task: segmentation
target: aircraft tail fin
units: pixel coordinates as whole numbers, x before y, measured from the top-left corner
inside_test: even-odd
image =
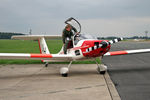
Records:
[[[41,55],[42,54],[50,54],[50,51],[49,50],[46,42],[45,39],[54,39],[61,38],[61,36],[57,35],[15,35],[17,36],[12,36],[12,39],[16,39],[27,40],[38,40],[39,47]],[[42,60],[42,62],[46,62],[48,61]]]
[[[12,36],[12,39],[16,39],[27,40],[38,40],[40,52],[42,54],[50,54],[50,51],[49,50],[46,42],[45,39],[50,39],[61,38],[61,36],[57,35],[15,35],[17,36]]]
[[[42,37],[38,39],[38,42],[41,55],[42,54],[50,54],[50,52],[48,48],[47,44],[44,37]]]

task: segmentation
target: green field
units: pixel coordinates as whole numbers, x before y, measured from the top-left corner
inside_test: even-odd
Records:
[[[26,40],[0,40],[0,53],[40,53],[39,48],[38,41]],[[58,53],[62,46],[62,40],[48,40],[46,41],[50,51],[53,55],[53,53]],[[43,63],[39,60],[4,60],[0,59],[0,64],[36,64]],[[95,63],[94,61],[76,61],[78,62],[74,62],[74,64],[84,64],[84,63],[88,64]],[[68,63],[66,62],[57,62],[57,64],[60,63],[60,64],[64,63]],[[54,63],[56,62],[52,62],[50,63]]]

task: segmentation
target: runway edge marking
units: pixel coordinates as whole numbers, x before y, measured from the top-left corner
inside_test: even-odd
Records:
[[[110,78],[109,74],[107,72],[104,76],[105,80],[106,80],[106,84],[107,84],[110,94],[112,98],[112,100],[121,100],[121,99],[112,81]]]

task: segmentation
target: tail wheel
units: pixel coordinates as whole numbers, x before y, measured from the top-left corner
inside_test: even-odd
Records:
[[[45,67],[48,67],[48,63],[45,63]]]

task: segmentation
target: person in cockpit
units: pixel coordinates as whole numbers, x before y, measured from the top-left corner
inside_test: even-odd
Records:
[[[69,24],[67,24],[63,31],[62,36],[62,38],[64,46],[63,51],[64,49],[64,54],[67,54],[67,47],[68,49],[70,45],[74,45],[72,43],[72,36],[75,34],[73,33],[77,34],[77,32],[76,28],[75,28]]]

